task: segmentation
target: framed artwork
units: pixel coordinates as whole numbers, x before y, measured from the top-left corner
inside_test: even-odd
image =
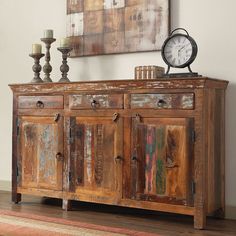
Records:
[[[169,0],[67,0],[67,37],[70,37],[73,50],[70,57],[123,53],[160,50],[164,40],[168,37],[169,31],[169,14],[170,4]]]

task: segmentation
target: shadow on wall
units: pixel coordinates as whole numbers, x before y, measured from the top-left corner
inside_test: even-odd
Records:
[[[99,56],[87,57],[82,57],[78,59],[74,59],[78,62],[78,60],[80,61],[79,66],[81,67],[79,71],[79,81],[101,80],[106,80],[111,78],[115,78],[112,76],[115,72],[115,64],[116,66],[115,57],[112,55],[97,55]],[[94,71],[97,71],[96,75],[94,75]]]
[[[170,30],[174,29],[178,27],[180,27],[179,24],[179,20],[180,4],[180,0],[170,0]]]

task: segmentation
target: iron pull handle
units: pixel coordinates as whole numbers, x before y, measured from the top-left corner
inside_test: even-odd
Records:
[[[64,158],[61,152],[58,152],[56,155],[57,162],[58,161],[63,161]]]
[[[39,108],[44,108],[44,103],[43,102],[39,100],[39,101],[36,102],[36,107]]]
[[[94,109],[96,109],[98,107],[99,103],[100,102],[97,102],[94,98],[91,103],[91,107]]]
[[[112,121],[115,122],[116,122],[119,117],[119,113],[114,113],[112,117]]]
[[[163,107],[166,103],[166,101],[162,99],[159,99],[157,103],[158,108],[159,107]]]
[[[179,167],[179,165],[174,161],[167,157],[166,160],[165,167],[168,169]]]
[[[54,121],[57,122],[58,122],[58,121],[60,118],[60,114],[58,112],[56,115],[55,113]]]
[[[122,157],[118,155],[119,156],[115,157],[115,161],[118,162],[124,161],[123,160],[123,158]]]
[[[136,156],[132,156],[131,160],[134,161],[138,161],[138,158]]]
[[[135,118],[136,122],[140,123],[141,121],[141,116],[139,114],[135,114]]]

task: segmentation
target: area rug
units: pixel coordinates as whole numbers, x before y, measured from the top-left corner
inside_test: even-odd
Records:
[[[25,213],[11,211],[5,210],[0,210],[0,235],[3,236],[67,236],[71,235],[86,236],[126,236],[157,236],[157,234],[150,233],[131,230],[128,229],[111,227],[92,224],[75,221],[67,220],[59,218],[54,218]]]

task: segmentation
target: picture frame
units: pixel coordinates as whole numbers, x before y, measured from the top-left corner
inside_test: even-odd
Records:
[[[164,41],[169,36],[170,22],[170,0],[67,0],[67,35],[70,39],[71,45],[73,49],[69,56],[73,57],[114,54],[124,53],[154,51],[159,51]]]

